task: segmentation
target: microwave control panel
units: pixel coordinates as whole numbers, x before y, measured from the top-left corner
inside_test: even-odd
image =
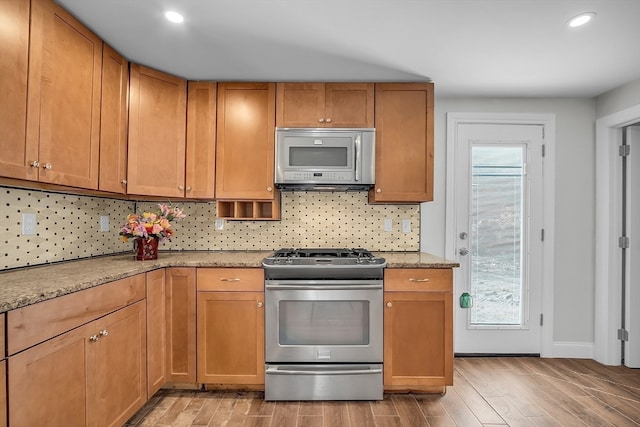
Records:
[[[296,171],[284,171],[284,178],[285,182],[331,182],[352,181],[353,179],[352,173],[346,172],[330,172],[322,171],[324,172]]]

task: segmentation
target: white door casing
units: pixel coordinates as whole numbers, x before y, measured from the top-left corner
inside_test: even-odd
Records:
[[[621,252],[617,242],[621,228],[621,208],[622,204],[621,183],[621,165],[618,148],[622,140],[622,128],[640,120],[640,104],[596,120],[596,217],[595,296],[594,357],[596,361],[608,365],[620,365],[621,358],[620,343],[617,336],[617,330],[620,326],[621,310]]]
[[[628,339],[625,343],[624,365],[633,368],[640,368],[640,195],[637,191],[640,187],[640,125],[631,126],[626,129],[627,137],[627,143],[630,147],[630,153],[627,159],[627,201],[626,205],[627,209],[627,236],[631,241],[627,250],[626,263],[625,298],[625,329],[628,334]]]
[[[446,258],[458,260],[461,264],[461,268],[456,270],[456,290],[454,294],[454,304],[456,308],[455,337],[455,352],[463,353],[539,353],[543,356],[551,356],[553,341],[553,203],[553,171],[555,120],[555,115],[525,114],[447,113],[447,200],[446,213]],[[468,311],[459,307],[458,299],[463,289],[468,272],[465,259],[457,253],[458,246],[464,243],[459,238],[460,206],[465,203],[460,201],[461,185],[455,176],[460,173],[460,146],[461,132],[469,124],[512,125],[522,125],[537,126],[538,130],[543,129],[545,136],[545,156],[544,167],[540,158],[538,163],[539,169],[538,174],[542,173],[541,184],[537,188],[540,194],[531,196],[541,198],[542,202],[538,201],[533,208],[539,210],[534,219],[540,223],[525,223],[525,229],[530,228],[529,240],[538,246],[537,250],[539,259],[535,264],[535,271],[531,271],[529,275],[538,285],[539,294],[532,295],[536,313],[532,313],[527,325],[520,327],[486,328],[474,326],[468,327],[467,317]],[[538,241],[542,226],[545,230],[545,242],[542,250],[542,243]],[[540,328],[538,312],[544,313],[544,323]],[[468,206],[462,206],[462,210],[466,211]],[[518,344],[516,336],[521,336]],[[528,168],[535,167],[532,163]]]

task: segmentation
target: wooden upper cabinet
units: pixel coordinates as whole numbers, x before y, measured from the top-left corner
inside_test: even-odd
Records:
[[[275,124],[275,83],[218,83],[217,124],[216,185],[216,199],[227,199],[270,200],[274,198],[274,152]]]
[[[129,74],[127,61],[118,53],[105,43],[103,49],[103,62],[101,108],[100,151],[99,190],[118,193],[126,193],[127,153],[127,103]]]
[[[28,86],[26,141],[26,159],[28,163],[35,161],[39,163],[37,174],[30,172],[27,177],[49,183],[92,189],[98,189],[102,47],[102,40],[51,0],[32,0]]]
[[[216,107],[216,82],[188,82],[187,111],[186,156],[186,179],[185,194],[187,198],[213,199],[215,195],[215,149]]]
[[[433,164],[434,136],[433,119],[434,91],[432,83],[382,83],[375,85],[376,171],[376,184],[369,194],[369,202],[400,203],[417,203],[433,200]]]
[[[0,17],[4,23],[0,32],[0,45],[2,49],[0,56],[0,93],[2,97],[0,104],[0,175],[20,179],[37,179],[37,171],[29,166],[29,160],[34,161],[37,157],[37,150],[35,156],[27,150],[25,135],[27,95],[27,83],[29,44],[29,24],[30,2],[22,0],[0,0]],[[29,153],[33,156],[30,160]]]
[[[374,126],[374,83],[277,83],[277,110],[276,126],[281,127],[333,127],[337,128],[358,127],[370,128]]]
[[[185,197],[185,159],[187,82],[183,79],[133,63],[130,68],[130,104],[129,108],[128,175],[127,193],[131,194],[168,197]]]

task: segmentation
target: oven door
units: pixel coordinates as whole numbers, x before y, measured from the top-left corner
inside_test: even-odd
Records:
[[[291,363],[381,363],[383,358],[383,288],[381,280],[266,280],[265,307],[265,354],[266,362]]]

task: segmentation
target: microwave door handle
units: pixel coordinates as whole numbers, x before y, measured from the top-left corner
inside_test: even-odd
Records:
[[[359,166],[361,154],[361,137],[360,135],[356,135],[355,140],[355,180],[357,183],[360,179],[360,173]]]

